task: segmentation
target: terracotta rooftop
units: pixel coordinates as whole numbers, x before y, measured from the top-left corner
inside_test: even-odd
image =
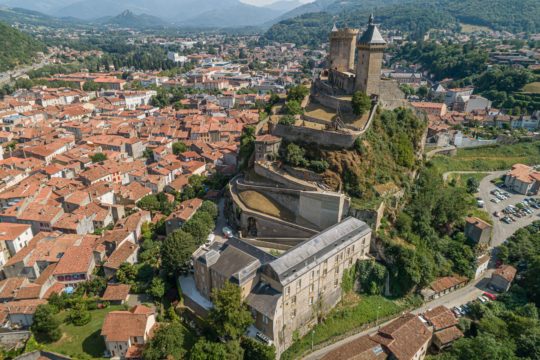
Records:
[[[102,297],[102,300],[107,301],[121,301],[126,300],[127,296],[128,297],[131,286],[130,285],[122,284],[108,284],[108,285]]]
[[[510,265],[502,265],[502,266],[494,271],[493,275],[497,275],[500,276],[509,282],[513,281],[517,272],[516,268]]]
[[[443,306],[439,306],[429,311],[424,314],[424,318],[434,327],[436,331],[447,328],[452,326],[457,325],[458,321],[452,312],[447,308]]]

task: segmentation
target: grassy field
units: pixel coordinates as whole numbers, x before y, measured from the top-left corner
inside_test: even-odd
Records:
[[[523,87],[523,92],[527,93],[531,93],[540,94],[540,82],[534,82],[528,84]]]
[[[297,341],[282,355],[281,359],[298,359],[311,349],[312,339],[314,345],[320,344],[359,328],[366,324],[373,323],[378,319],[382,321],[382,319],[395,315],[406,309],[410,305],[405,301],[393,301],[381,296],[366,296],[362,295],[359,300],[358,298],[348,301],[344,301],[335,309],[330,314],[325,321],[315,326],[313,335],[310,333]]]
[[[491,30],[489,27],[476,25],[461,23],[462,33],[467,33],[482,32],[480,31],[486,32],[490,32]]]
[[[527,142],[510,145],[502,145],[490,146],[472,149],[459,149],[457,155],[452,157],[437,155],[430,162],[439,169],[442,173],[450,171],[487,171],[504,170],[509,169],[514,163],[522,163],[530,165],[540,164],[540,140],[533,142]]]
[[[105,344],[100,334],[104,319],[107,313],[117,310],[123,310],[126,308],[122,305],[112,306],[105,309],[91,310],[92,319],[86,326],[77,326],[63,323],[64,320],[67,315],[67,311],[60,312],[57,316],[62,323],[61,327],[63,334],[62,338],[58,341],[54,343],[45,345],[45,349],[68,355],[76,359],[92,358],[97,359],[103,359],[103,355],[105,348]]]
[[[240,199],[249,207],[257,211],[276,217],[284,219],[288,221],[293,221],[295,217],[293,213],[289,210],[285,208],[278,203],[272,199],[258,192],[250,190],[246,190],[239,193]]]

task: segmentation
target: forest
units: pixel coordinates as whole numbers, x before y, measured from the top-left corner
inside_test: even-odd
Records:
[[[0,70],[1,72],[12,69],[18,65],[31,64],[37,52],[44,51],[45,48],[43,44],[35,40],[29,36],[20,32],[18,30],[0,22],[0,47],[3,51],[0,51]]]

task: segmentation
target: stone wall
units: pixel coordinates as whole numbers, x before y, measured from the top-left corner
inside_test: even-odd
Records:
[[[9,349],[18,348],[24,345],[30,337],[31,333],[28,331],[10,331],[6,332],[0,333],[0,345],[2,348]]]
[[[349,215],[359,219],[367,223],[375,232],[379,229],[385,210],[385,206],[384,202],[380,202],[382,203],[375,209],[363,209],[349,208]]]
[[[339,132],[314,129],[296,126],[288,126],[280,124],[276,124],[273,131],[273,135],[284,138],[291,142],[300,143],[314,143],[329,148],[351,148],[359,134],[350,132]]]
[[[270,167],[263,166],[262,164],[256,162],[254,165],[254,169],[255,173],[261,176],[279,184],[283,185],[289,189],[302,190],[316,191],[317,189],[316,185],[311,184],[303,182],[296,181],[290,177],[286,176],[275,171]]]

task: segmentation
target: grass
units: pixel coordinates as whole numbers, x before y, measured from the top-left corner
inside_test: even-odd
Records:
[[[77,359],[87,358],[102,359],[105,348],[104,340],[100,334],[104,319],[107,314],[112,311],[125,309],[124,305],[117,305],[103,309],[91,310],[92,317],[90,322],[84,326],[75,326],[71,324],[65,324],[63,321],[67,315],[67,311],[60,312],[57,316],[62,323],[61,328],[63,335],[61,339],[57,342],[45,345],[45,349],[70,356]]]
[[[489,27],[477,25],[461,23],[462,33],[467,33],[482,32],[480,31],[486,32],[490,32],[491,30]]]
[[[285,208],[278,203],[272,199],[256,191],[250,190],[246,190],[239,193],[240,199],[250,208],[262,213],[289,221],[294,221],[294,214],[289,210]]]
[[[404,300],[396,301],[380,296],[372,296],[362,295],[358,300],[357,296],[350,304],[350,301],[344,301],[328,315],[325,321],[315,326],[313,335],[311,332],[297,341],[282,355],[281,359],[298,359],[311,350],[312,338],[314,345],[321,344],[358,329],[368,324],[375,323],[378,317],[381,323],[385,319],[401,312],[408,308],[412,304]]]
[[[442,173],[450,171],[487,171],[504,170],[509,169],[514,163],[523,163],[529,165],[540,164],[540,141],[525,142],[509,145],[499,145],[470,149],[459,149],[456,156],[452,157],[441,155],[435,156],[430,162],[439,169]]]
[[[528,93],[540,94],[540,82],[535,82],[527,84],[523,88],[523,92]]]
[[[465,187],[469,179],[472,178],[476,179],[479,182],[485,177],[489,175],[488,173],[470,173],[464,174],[454,173],[449,175],[447,179],[447,182],[454,180],[458,186],[462,186]]]

